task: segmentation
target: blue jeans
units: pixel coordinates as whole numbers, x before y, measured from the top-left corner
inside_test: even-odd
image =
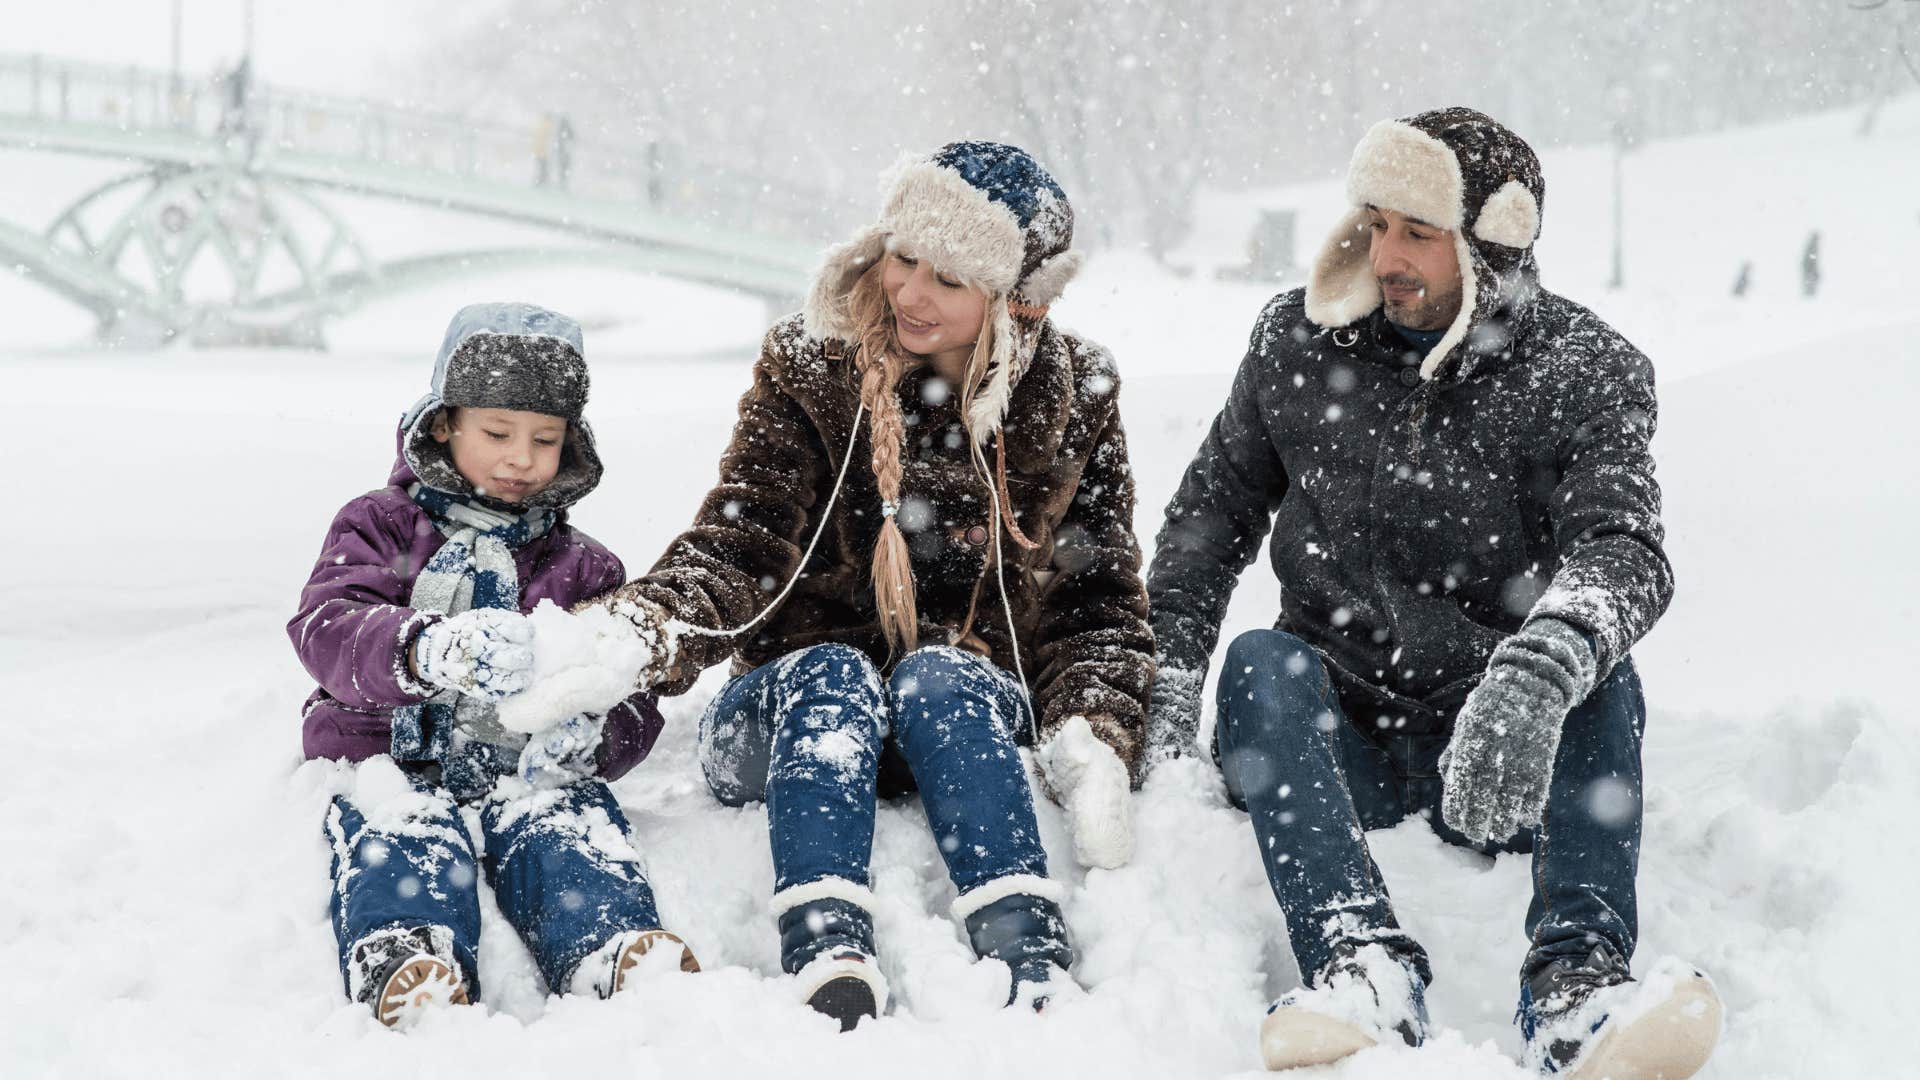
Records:
[[[1410,814],[1420,814],[1444,841],[1486,852],[1532,852],[1534,894],[1525,921],[1530,947],[1520,975],[1523,984],[1544,965],[1562,957],[1585,958],[1600,942],[1631,958],[1638,930],[1635,886],[1642,821],[1641,745],[1646,708],[1632,660],[1626,658],[1566,717],[1542,824],[1499,843],[1475,845],[1441,820],[1442,779],[1437,761],[1447,742],[1446,734],[1365,733],[1353,724],[1320,656],[1302,640],[1279,630],[1254,630],[1229,645],[1218,686],[1218,754],[1233,802],[1248,810],[1271,886],[1283,909],[1302,978],[1310,983],[1324,970],[1335,942],[1378,942],[1416,967],[1427,982],[1433,977],[1424,950],[1397,924],[1383,879],[1366,846],[1364,831],[1394,826]]]
[[[578,963],[621,931],[659,928],[653,893],[632,853],[608,851],[589,835],[610,825],[631,843],[630,825],[605,782],[589,778],[560,789],[512,801],[489,799],[481,806],[485,874],[504,915],[528,947],[552,991],[564,992]],[[351,945],[370,932],[391,927],[445,926],[452,931],[456,956],[473,997],[480,995],[475,955],[481,931],[475,853],[453,796],[412,770],[413,797],[373,809],[375,821],[344,796],[335,796],[324,825],[333,849],[331,913],[345,977]]]
[[[988,881],[1015,874],[1047,875],[1028,780],[1016,748],[1029,723],[1025,700],[1013,678],[985,659],[955,648],[931,645],[906,655],[885,678],[863,651],[829,643],[796,651],[731,680],[716,697],[701,723],[700,756],[707,783],[718,801],[734,807],[762,798],[767,802],[776,892],[830,877],[868,886],[874,823],[884,760],[898,755],[921,793],[926,813],[954,884],[962,894]]]

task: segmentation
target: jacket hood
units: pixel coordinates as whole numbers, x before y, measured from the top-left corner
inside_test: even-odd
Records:
[[[1423,378],[1466,377],[1489,355],[1507,350],[1515,321],[1524,318],[1540,290],[1533,246],[1541,228],[1545,181],[1538,158],[1522,138],[1483,113],[1457,106],[1376,124],[1358,143],[1348,172],[1347,193],[1353,209],[1339,221],[1313,263],[1306,291],[1306,315],[1329,329],[1348,327],[1380,309],[1383,297],[1369,260],[1368,206],[1390,209],[1452,232],[1462,277],[1461,311],[1420,367]]]
[[[588,389],[582,331],[574,319],[535,305],[508,303],[473,304],[455,314],[440,348],[429,390],[401,419],[399,457],[392,482],[399,483],[402,468],[422,484],[516,514],[530,508],[561,509],[572,506],[596,487],[604,471],[584,410]],[[453,464],[449,447],[432,438],[433,420],[445,410],[454,407],[499,408],[538,412],[567,419],[568,428],[558,473],[546,488],[518,504],[478,495]]]

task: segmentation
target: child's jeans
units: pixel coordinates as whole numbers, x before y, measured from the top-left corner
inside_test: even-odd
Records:
[[[480,807],[485,856],[480,860],[503,914],[529,948],[550,989],[564,993],[579,962],[620,932],[660,927],[654,898],[631,842],[630,825],[604,780],[592,778],[507,801],[491,796]],[[444,926],[452,931],[455,952],[471,996],[480,995],[475,958],[480,928],[475,851],[452,795],[412,770],[413,795],[388,799],[377,807],[358,808],[346,796],[335,796],[325,826],[333,850],[331,911],[344,977],[352,944],[371,932],[390,927]]]
[[[1018,741],[1029,723],[1025,700],[1013,678],[986,659],[945,645],[921,648],[904,657],[886,679],[864,653],[846,645],[830,644],[801,649],[734,679],[723,688],[702,720],[699,754],[708,784],[718,801],[735,807],[760,798],[767,802],[776,891],[832,878],[867,886],[882,756],[901,756],[920,792],[932,830],[956,888],[962,895],[987,882],[1014,875],[1046,876],[1047,868]]]

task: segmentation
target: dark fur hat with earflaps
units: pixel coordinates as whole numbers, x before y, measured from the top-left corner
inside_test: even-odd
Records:
[[[975,399],[967,423],[976,440],[984,443],[1004,418],[1014,385],[1030,364],[1046,310],[1080,269],[1083,255],[1071,249],[1074,215],[1063,190],[1031,156],[1015,146],[968,140],[949,144],[930,155],[909,155],[883,176],[884,206],[879,220],[828,251],[813,283],[804,313],[807,332],[816,338],[856,341],[860,332],[848,315],[847,297],[857,279],[891,247],[930,261],[940,272],[986,293],[995,340],[985,388]]]
[[[576,503],[597,486],[604,470],[584,415],[589,386],[581,327],[574,319],[542,307],[521,303],[481,303],[464,307],[452,318],[440,348],[429,393],[413,405],[403,420],[402,453],[420,481],[430,487],[512,511],[534,508],[561,509]],[[493,408],[541,413],[566,419],[568,430],[558,474],[547,487],[518,504],[504,503],[477,494],[454,466],[448,447],[432,438],[432,421],[446,408]]]
[[[1464,341],[1469,347],[1460,358],[1459,371],[1470,370],[1473,352],[1495,351],[1506,343],[1490,317],[1529,302],[1539,278],[1532,248],[1541,230],[1545,182],[1538,157],[1522,138],[1490,117],[1469,108],[1450,107],[1373,125],[1355,148],[1347,179],[1347,194],[1354,208],[1339,222],[1313,265],[1306,292],[1306,315],[1319,325],[1336,328],[1351,325],[1380,307],[1383,297],[1369,261],[1368,206],[1392,210],[1454,234],[1463,290],[1461,312],[1421,365],[1422,376],[1433,378]]]

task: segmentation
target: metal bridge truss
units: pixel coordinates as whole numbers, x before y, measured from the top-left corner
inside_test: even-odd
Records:
[[[0,221],[0,259],[96,315],[103,340],[144,346],[183,338],[197,343],[320,346],[327,321],[373,298],[491,266],[574,261],[619,266],[741,290],[781,304],[801,295],[817,239],[858,214],[844,199],[693,161],[652,143],[636,148],[583,145],[549,121],[533,131],[485,126],[360,102],[273,93],[248,85],[242,70],[215,88],[184,89],[161,73],[0,56],[0,146],[122,159],[140,166],[81,196],[42,231]],[[382,262],[316,191],[357,192],[544,227],[558,234],[552,247],[455,251]]]

